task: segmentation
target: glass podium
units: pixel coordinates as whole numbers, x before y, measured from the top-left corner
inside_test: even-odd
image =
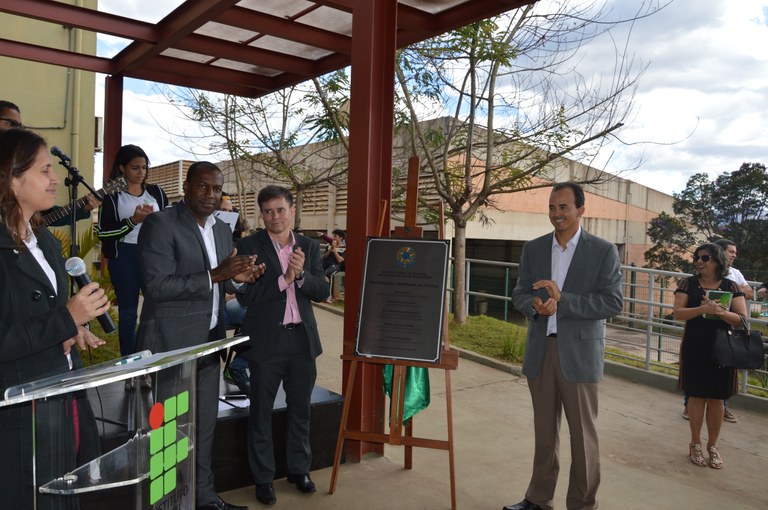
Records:
[[[8,388],[0,402],[0,407],[30,405],[32,410],[32,471],[35,508],[77,508],[82,494],[99,493],[97,508],[113,500],[119,508],[195,510],[195,400],[197,360],[246,341],[248,337],[242,336],[156,354],[145,351],[90,367]],[[99,401],[125,399],[129,410],[120,417],[91,414],[90,406],[84,408],[74,403],[87,394],[96,394]],[[117,445],[99,455],[99,433],[105,430],[104,422],[126,428]],[[125,381],[132,380],[131,388],[138,387],[141,377],[152,373],[152,392],[144,397],[148,405],[136,405],[133,398],[139,391],[129,392]],[[61,437],[74,437],[60,432],[64,423],[59,419],[62,412],[68,415],[67,423],[74,421],[80,444],[74,447]],[[77,454],[77,469],[59,473],[58,463],[62,457],[71,459],[75,452],[90,452],[90,456]],[[115,408],[101,405],[102,410]]]

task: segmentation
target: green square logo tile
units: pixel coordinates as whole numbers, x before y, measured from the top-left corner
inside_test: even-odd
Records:
[[[164,454],[161,451],[161,453],[150,456],[150,478],[153,480],[157,478],[162,475],[163,471]]]
[[[149,433],[150,453],[150,505],[154,505],[165,496],[173,492],[177,487],[177,464],[189,458],[190,440],[178,431],[177,417],[189,413],[189,392],[185,391],[175,397],[168,398],[163,404],[164,423],[160,428]]]
[[[177,436],[177,428],[176,430],[177,422],[174,420],[167,423],[163,426],[164,444],[167,448],[167,446],[176,442]]]
[[[189,411],[189,391],[184,391],[178,395],[177,404],[177,416],[181,416],[185,414]]]
[[[164,421],[167,422],[172,420],[176,418],[177,414],[177,397],[169,397],[164,403]]]
[[[174,467],[167,471],[163,477],[164,481],[164,493],[167,494],[171,493],[176,487],[176,468]]]
[[[164,470],[168,470],[175,466],[176,462],[176,444],[172,444],[165,449],[163,453],[164,459]]]
[[[151,481],[150,486],[150,504],[154,504],[158,502],[164,495],[164,481],[163,476],[159,478]]]
[[[176,446],[177,460],[178,463],[182,462],[188,457],[189,447],[189,439],[186,437],[182,437],[179,441]]]
[[[155,454],[161,451],[163,447],[164,437],[163,429],[161,427],[160,429],[150,432],[150,454],[154,455]]]

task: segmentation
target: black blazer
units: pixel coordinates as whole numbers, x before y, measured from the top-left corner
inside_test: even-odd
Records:
[[[8,387],[58,373],[68,372],[69,368],[61,343],[77,334],[77,327],[67,309],[69,283],[61,253],[61,244],[47,229],[41,228],[38,237],[38,245],[55,272],[58,293],[54,292],[49,280],[29,250],[21,252],[15,245],[7,230],[0,225],[0,279],[2,286],[0,293],[0,394]],[[73,360],[80,361],[77,349],[72,348]]]
[[[137,347],[160,352],[201,344],[208,340],[212,311],[213,292],[210,286],[208,272],[211,268],[203,239],[196,221],[183,202],[148,216],[139,232],[138,243],[144,301],[137,336]],[[229,256],[233,249],[231,231],[225,222],[218,219],[213,227],[218,263]],[[223,316],[225,289],[224,282],[219,282],[220,297],[216,332],[217,338],[225,338],[225,328]]]
[[[275,351],[286,306],[286,292],[279,290],[277,278],[283,273],[277,254],[267,231],[263,230],[239,240],[237,245],[238,255],[258,255],[256,264],[266,264],[266,272],[253,284],[245,285],[237,297],[240,303],[248,308],[241,329],[242,333],[250,336],[249,348],[242,353],[245,358],[254,361],[263,361],[269,359]],[[318,243],[302,235],[295,235],[296,243],[305,254],[304,270],[305,274],[303,283],[300,287],[296,284],[296,295],[298,307],[310,344],[310,353],[313,359],[322,354],[322,348],[315,318],[313,312],[312,301],[321,302],[329,296],[329,286],[323,273]]]
[[[0,396],[8,387],[53,375],[65,373],[70,369],[61,343],[77,334],[77,327],[65,305],[68,300],[68,279],[65,271],[60,242],[46,229],[42,228],[38,235],[38,245],[56,274],[57,294],[32,254],[18,249],[5,228],[0,225],[0,357]],[[32,508],[33,501],[32,472],[32,407],[29,403],[0,408],[0,491],[3,508]],[[37,408],[37,444],[40,449],[36,474],[38,482],[45,482],[74,468],[76,464],[71,431],[71,420],[67,420],[63,400],[55,398],[39,402]],[[78,368],[82,365],[77,347],[72,347],[71,354],[73,365]],[[52,437],[50,431],[56,431],[56,448],[46,447],[45,440]],[[81,450],[89,446],[86,436],[82,435]],[[81,416],[84,433],[88,425],[84,412]]]

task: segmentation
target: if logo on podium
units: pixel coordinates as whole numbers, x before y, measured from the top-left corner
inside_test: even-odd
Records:
[[[176,489],[177,481],[176,466],[189,457],[189,438],[179,432],[177,426],[177,419],[189,413],[189,391],[184,391],[177,395],[169,398],[162,403],[155,403],[150,412],[149,423],[152,430],[150,434],[150,467],[149,471],[150,481],[150,504],[156,503]]]

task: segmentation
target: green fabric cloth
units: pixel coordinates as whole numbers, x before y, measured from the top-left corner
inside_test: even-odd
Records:
[[[430,395],[429,376],[428,369],[419,367],[407,367],[406,372],[406,381],[403,414],[403,424],[419,412],[427,408],[430,402]],[[392,391],[394,368],[391,364],[383,366],[383,388],[386,395],[391,398],[392,396]]]

